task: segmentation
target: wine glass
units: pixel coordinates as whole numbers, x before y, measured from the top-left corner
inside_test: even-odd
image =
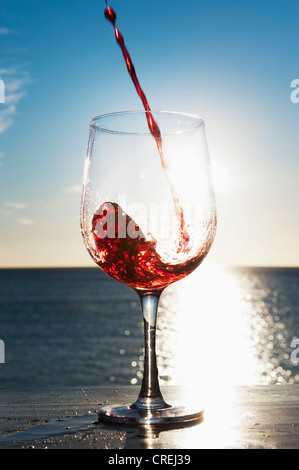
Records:
[[[140,297],[144,326],[144,372],[141,390],[135,403],[123,406],[105,407],[98,412],[99,420],[117,423],[150,424],[186,423],[202,418],[202,409],[190,409],[186,406],[173,406],[164,401],[159,385],[155,346],[157,310],[160,295],[168,285],[183,278],[196,269],[208,253],[215,237],[216,227],[216,207],[203,121],[196,116],[184,113],[160,111],[150,111],[161,132],[160,149],[148,127],[145,111],[130,111],[101,115],[91,120],[88,147],[85,165],[81,209],[81,231],[86,248],[97,265],[110,276],[134,289]]]

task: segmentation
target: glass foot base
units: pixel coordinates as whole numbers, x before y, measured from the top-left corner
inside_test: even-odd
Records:
[[[139,425],[169,425],[182,423],[183,424],[194,424],[203,420],[203,410],[195,410],[186,406],[170,406],[165,408],[159,409],[146,410],[137,408],[132,405],[127,406],[123,406],[103,407],[98,413],[98,420],[113,423]]]

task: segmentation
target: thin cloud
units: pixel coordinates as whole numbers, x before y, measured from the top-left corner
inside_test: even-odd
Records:
[[[13,117],[15,116],[16,112],[16,106],[14,105],[10,105],[0,113],[0,134],[4,133],[13,123]]]
[[[9,216],[13,215],[13,212],[9,210],[3,209],[0,208],[0,214],[7,216]]]
[[[20,76],[10,76],[6,83],[5,84],[5,89],[8,95],[11,93],[15,93],[20,91],[26,85],[31,82],[30,76],[29,76],[28,72],[27,72],[22,71]],[[16,75],[19,72],[15,71]]]
[[[34,219],[33,219],[29,217],[18,217],[16,218],[17,215],[23,215],[23,214],[22,210],[27,208],[28,204],[24,202],[19,202],[17,201],[13,202],[7,201],[2,203],[2,208],[0,208],[0,214],[14,218],[14,220],[17,224],[27,226],[34,225],[35,223]]]
[[[21,99],[25,96],[25,94],[24,92],[20,92],[18,93],[12,93],[7,96],[6,95],[5,103],[8,104],[14,104],[14,105],[18,104]]]
[[[0,30],[0,35],[7,35],[16,34],[19,33],[15,30],[5,27],[1,27]]]
[[[28,72],[17,67],[2,67],[0,70],[0,76],[4,83],[5,89],[5,103],[1,104],[0,111],[0,134],[4,133],[14,122],[14,120],[17,114],[17,108],[20,101],[25,95],[25,86],[31,82],[30,76]]]
[[[82,186],[80,185],[72,185],[74,186],[66,187],[64,190],[65,193],[81,193],[82,189]]]
[[[15,75],[17,72],[17,68],[13,66],[9,66],[11,67],[4,67],[0,68],[0,76],[5,75]]]
[[[3,206],[10,208],[19,210],[27,207],[27,203],[21,202],[3,202]]]
[[[20,218],[16,219],[17,223],[21,225],[24,225],[29,226],[34,224],[36,222],[32,219],[28,218]]]

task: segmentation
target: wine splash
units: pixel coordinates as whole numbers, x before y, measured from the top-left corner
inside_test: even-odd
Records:
[[[103,203],[93,216],[91,233],[93,237],[96,248],[92,250],[92,257],[101,268],[108,274],[117,280],[136,289],[146,290],[151,289],[161,289],[191,273],[202,261],[206,254],[205,246],[203,245],[200,255],[183,263],[173,264],[163,262],[160,256],[156,250],[156,240],[147,240],[139,227],[131,217],[126,214],[118,204],[109,202]]]
[[[185,230],[184,215],[179,203],[179,201],[168,173],[168,168],[164,157],[162,145],[162,139],[160,129],[154,118],[146,96],[141,87],[137,76],[136,71],[129,53],[125,45],[124,39],[116,25],[116,13],[108,4],[107,0],[105,0],[106,6],[104,14],[107,19],[113,26],[116,40],[122,51],[128,71],[134,84],[136,90],[143,104],[149,129],[155,139],[161,159],[162,167],[166,176],[173,196],[176,214],[179,221],[180,229],[180,239],[178,245],[178,251],[186,250],[189,242],[189,238],[186,228]]]

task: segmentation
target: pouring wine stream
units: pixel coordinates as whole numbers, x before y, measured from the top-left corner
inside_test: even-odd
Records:
[[[105,0],[106,4],[105,12],[104,13],[106,18],[113,26],[116,40],[121,49],[130,75],[136,90],[143,104],[149,129],[156,142],[161,159],[162,167],[168,181],[174,201],[176,215],[179,221],[180,229],[180,239],[178,245],[178,252],[183,251],[187,248],[189,240],[188,234],[185,228],[184,217],[183,211],[180,206],[178,198],[175,193],[174,187],[169,176],[168,167],[164,157],[162,145],[162,138],[160,129],[153,116],[146,96],[141,87],[130,55],[125,45],[123,36],[120,32],[116,25],[116,13],[108,4],[107,0]]]

